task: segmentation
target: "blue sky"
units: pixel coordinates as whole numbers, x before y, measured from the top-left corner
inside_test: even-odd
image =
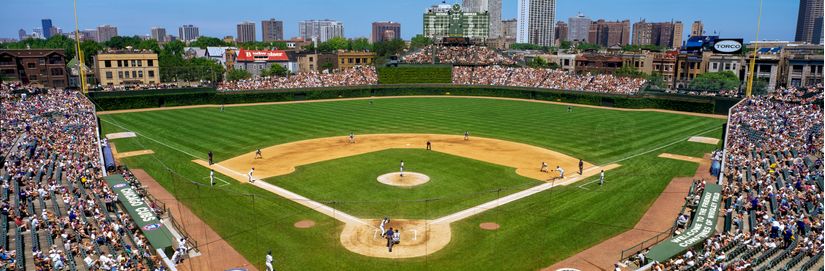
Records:
[[[316,0],[257,0],[208,1],[202,0],[78,0],[78,11],[81,29],[92,28],[104,24],[111,24],[118,27],[120,35],[147,35],[152,26],[164,26],[169,34],[177,35],[177,27],[183,24],[193,24],[200,27],[201,35],[215,36],[236,35],[236,23],[248,20],[256,22],[258,39],[260,40],[260,21],[271,17],[284,21],[285,38],[297,36],[298,21],[308,19],[336,19],[344,22],[346,37],[367,37],[370,32],[370,22],[390,20],[402,23],[402,35],[405,40],[422,31],[421,17],[424,9],[441,0],[350,0],[346,1]],[[748,41],[755,39],[759,0],[677,0],[557,0],[557,20],[564,20],[580,11],[592,19],[604,18],[609,20],[628,19],[633,23],[642,18],[653,21],[681,20],[685,25],[685,32],[689,32],[690,24],[695,20],[703,20],[707,32],[717,31],[724,37],[740,37]],[[54,24],[69,33],[74,27],[71,0],[2,0],[3,16],[0,16],[0,37],[17,38],[17,31],[22,28],[29,32],[36,27],[40,27],[40,19],[51,18]],[[799,0],[765,0],[759,40],[792,40],[794,36]],[[517,0],[503,0],[503,19],[516,18]],[[446,1],[453,4],[461,0]]]

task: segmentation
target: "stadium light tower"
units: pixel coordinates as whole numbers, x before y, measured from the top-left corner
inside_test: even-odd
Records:
[[[86,77],[84,60],[83,51],[81,50],[80,41],[79,28],[77,12],[77,0],[74,0],[74,7],[75,29],[76,52],[76,56],[79,62],[78,67],[80,78],[80,82],[82,93],[85,94],[88,92],[86,84]]]

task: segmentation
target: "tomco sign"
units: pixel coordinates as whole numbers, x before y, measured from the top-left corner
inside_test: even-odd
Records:
[[[741,52],[743,46],[742,39],[720,39],[715,42],[713,46],[713,51],[717,53],[732,54]]]

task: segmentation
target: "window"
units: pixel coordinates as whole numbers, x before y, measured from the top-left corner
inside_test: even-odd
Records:
[[[353,58],[348,58],[348,63],[351,64],[353,63]]]
[[[52,85],[55,87],[61,87],[65,86],[64,80],[53,80]]]
[[[59,68],[52,68],[51,71],[51,75],[56,76],[63,75],[64,73],[63,69]]]
[[[314,61],[312,56],[310,56],[309,59],[310,62]]]
[[[153,59],[152,61],[151,59],[147,61],[148,66],[147,64],[147,66],[152,67],[153,65]]]
[[[123,78],[123,71],[118,71],[118,78],[121,79]]]
[[[29,75],[29,79],[32,81],[37,81],[38,79],[39,78],[35,75],[31,75],[30,77]]]
[[[730,70],[731,66],[730,68],[730,63],[725,63],[724,66],[724,70]]]
[[[105,60],[104,63],[104,67],[109,68],[113,65],[110,64],[112,64],[110,60]]]
[[[107,71],[106,74],[106,79],[112,79],[113,77],[113,75],[111,71]]]
[[[130,75],[129,71],[125,71],[124,74],[124,78],[129,78],[130,76]]]
[[[132,78],[137,78],[137,71],[132,71]]]
[[[155,76],[155,75],[154,71],[150,70],[149,72],[148,70],[148,77],[150,78],[154,78]]]
[[[137,65],[138,67],[142,67],[143,65],[143,61],[141,60],[137,60]]]
[[[144,76],[142,69],[141,71],[138,71],[138,78],[143,78]]]
[[[718,68],[718,63],[714,62],[713,64],[712,62],[712,68],[713,70],[717,70]]]
[[[35,63],[30,63],[32,62],[28,63],[27,64],[27,68],[31,69],[35,68],[36,64],[35,66]]]
[[[360,64],[361,62],[361,58],[356,58],[355,61],[356,64]]]

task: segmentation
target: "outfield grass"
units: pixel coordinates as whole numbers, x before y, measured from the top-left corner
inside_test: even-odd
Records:
[[[432,151],[416,149],[391,149],[371,153],[326,161],[299,167],[292,174],[270,178],[264,180],[358,217],[378,219],[385,216],[410,219],[431,219],[447,215],[541,183],[535,180],[517,175],[515,169],[475,160]],[[382,174],[398,171],[399,160],[405,160],[405,171],[423,173],[431,178],[429,182],[409,188],[391,186],[379,182],[375,179]]]
[[[375,270],[391,268],[401,270],[529,270],[547,266],[632,227],[674,176],[691,176],[696,168],[695,164],[655,157],[664,152],[696,156],[712,150],[715,146],[684,141],[687,137],[700,134],[720,138],[723,120],[654,112],[633,112],[577,107],[568,113],[565,106],[504,100],[442,98],[405,98],[401,99],[377,99],[371,106],[366,100],[237,107],[228,107],[225,112],[207,108],[131,113],[101,116],[105,134],[129,130],[142,134],[136,138],[113,140],[121,151],[152,149],[156,154],[124,158],[129,166],[146,170],[260,269],[265,251],[272,248],[279,270]],[[546,191],[452,224],[453,236],[447,247],[427,257],[399,260],[370,258],[349,252],[338,243],[342,223],[302,206],[251,186],[234,183],[229,177],[219,176],[234,184],[216,189],[203,189],[190,182],[205,182],[206,169],[189,161],[195,158],[205,159],[207,151],[213,150],[217,160],[227,159],[257,148],[304,139],[344,135],[352,130],[357,134],[378,133],[428,133],[459,134],[467,129],[474,135],[521,142],[551,149],[598,164],[604,164],[620,160],[621,167],[607,173],[607,185],[601,188],[578,189],[575,185]],[[317,226],[300,231],[291,224],[302,219],[316,220]],[[494,221],[503,227],[496,231],[478,230],[478,222]]]

